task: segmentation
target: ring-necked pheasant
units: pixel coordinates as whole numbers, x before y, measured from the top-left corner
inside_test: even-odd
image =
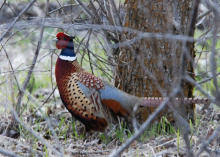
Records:
[[[154,107],[158,107],[163,100],[158,98],[142,98],[130,95],[118,89],[103,81],[97,77],[87,72],[78,64],[76,55],[74,51],[73,37],[67,35],[61,32],[56,35],[57,38],[56,47],[62,50],[57,60],[55,72],[56,80],[62,101],[65,106],[68,110],[73,116],[84,124],[87,130],[104,131],[108,124],[112,122],[116,116],[121,116],[127,119],[131,118],[132,112],[134,107],[137,103],[142,106]],[[187,99],[188,102],[193,103],[205,103],[208,99]],[[147,112],[147,107],[143,107],[140,114],[143,114]]]

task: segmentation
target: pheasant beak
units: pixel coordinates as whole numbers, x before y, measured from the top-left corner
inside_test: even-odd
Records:
[[[57,38],[53,38],[52,41],[57,41],[58,39]]]
[[[53,38],[51,41],[51,46],[52,44],[54,48],[57,49],[56,47],[58,40],[57,38]]]

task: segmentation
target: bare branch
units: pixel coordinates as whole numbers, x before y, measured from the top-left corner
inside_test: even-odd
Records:
[[[84,12],[92,18],[95,18],[95,16],[85,4],[80,0],[76,0],[81,6],[84,10]]]
[[[0,148],[0,154],[1,154],[11,157],[22,157],[20,155],[16,154],[15,153],[5,149]]]
[[[43,33],[44,31],[44,27],[46,16],[47,14],[45,13],[44,17],[40,30],[40,34],[38,42],[37,48],[35,52],[34,58],[33,58],[31,66],[29,70],[26,78],[24,82],[20,91],[19,90],[19,95],[16,108],[17,113],[21,114],[20,113],[21,101],[24,95],[24,92],[30,79],[34,68],[37,60],[37,56],[38,57],[42,42]],[[48,6],[49,0],[47,0],[46,6],[45,8],[45,12],[47,12],[48,8]]]
[[[4,37],[10,30],[15,24],[20,17],[36,2],[36,0],[32,0],[22,11],[11,24],[8,28],[3,34],[0,39],[0,43],[2,41]]]
[[[213,141],[213,139],[217,137],[220,131],[220,126],[217,127],[217,128],[211,136],[205,141],[201,144],[201,147],[199,151],[196,155],[198,157],[199,157],[199,156],[203,151],[207,150],[208,145]]]
[[[202,19],[204,17],[211,13],[213,10],[211,9],[198,16],[196,20],[198,21]]]

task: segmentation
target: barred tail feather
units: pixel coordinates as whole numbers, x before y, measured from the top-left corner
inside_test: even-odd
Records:
[[[155,107],[154,108],[159,106],[163,101],[167,99],[168,98],[158,97],[147,97],[143,99],[143,104],[142,102],[141,106],[151,107]],[[210,104],[211,102],[212,101],[207,98],[184,98],[184,103],[189,105],[190,104]],[[179,103],[181,102],[181,98],[175,98],[175,100],[178,104]]]

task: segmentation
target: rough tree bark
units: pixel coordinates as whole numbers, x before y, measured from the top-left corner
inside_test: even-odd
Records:
[[[120,53],[118,59],[118,71],[116,79],[116,86],[127,92],[138,96],[153,97],[162,96],[161,93],[155,85],[156,81],[161,87],[166,96],[171,92],[179,80],[180,72],[180,61],[182,50],[182,42],[178,41],[163,39],[150,38],[146,39],[138,40],[129,47],[123,48]],[[167,33],[177,35],[186,35],[190,19],[190,15],[193,4],[192,0],[152,0],[148,1],[144,0],[126,0],[125,3],[127,10],[126,20],[124,26],[137,30],[145,32],[166,34]],[[182,111],[184,118],[189,118],[194,122],[194,105],[185,107],[186,111]],[[192,85],[186,83],[183,92],[185,97],[192,97],[193,87]],[[184,63],[187,64],[187,70],[192,78],[194,78],[193,72],[193,67],[189,60]],[[126,32],[126,39],[133,39],[137,36],[129,32]],[[196,56],[193,48],[193,43],[190,44],[190,53],[193,59]],[[167,114],[170,121],[174,118],[167,109],[160,116]],[[149,114],[153,112],[154,108],[149,108]],[[149,76],[149,72],[154,76],[154,80]],[[138,59],[134,54],[134,52],[141,57]]]

